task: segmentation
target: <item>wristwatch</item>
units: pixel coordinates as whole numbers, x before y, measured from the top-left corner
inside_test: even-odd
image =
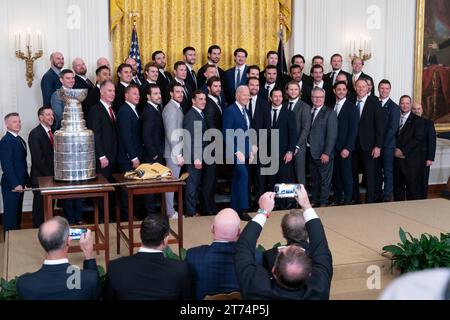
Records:
[[[269,216],[269,214],[266,210],[262,209],[258,209],[257,213],[260,214],[266,215],[265,216],[267,219]]]

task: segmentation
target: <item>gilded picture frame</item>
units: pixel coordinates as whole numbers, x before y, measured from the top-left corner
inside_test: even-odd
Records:
[[[417,5],[416,15],[415,54],[414,81],[414,100],[422,104],[424,111],[424,116],[433,120],[437,131],[440,132],[450,131],[450,91],[449,87],[450,77],[450,64],[447,59],[449,49],[448,44],[442,47],[442,43],[449,43],[447,29],[450,18],[441,15],[438,9],[448,8],[446,3],[441,0],[417,0]],[[442,19],[447,19],[442,24]]]

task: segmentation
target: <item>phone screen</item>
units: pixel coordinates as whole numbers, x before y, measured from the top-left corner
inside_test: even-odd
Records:
[[[71,239],[74,240],[80,240],[82,234],[87,232],[87,228],[69,228],[70,232],[69,234]]]
[[[298,184],[275,184],[274,190],[276,198],[294,198],[297,194],[297,190],[300,190],[300,185]]]

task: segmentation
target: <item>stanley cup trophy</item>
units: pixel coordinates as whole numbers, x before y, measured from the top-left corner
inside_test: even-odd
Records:
[[[81,103],[87,96],[87,89],[66,89],[60,88],[58,93],[65,106],[63,116],[61,129],[54,133],[54,172],[55,180],[60,181],[84,181],[96,178],[95,145],[94,142],[94,135],[92,130],[87,129],[82,108]]]

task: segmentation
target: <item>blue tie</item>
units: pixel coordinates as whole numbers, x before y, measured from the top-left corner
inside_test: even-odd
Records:
[[[236,90],[239,87],[241,79],[241,70],[239,69],[237,69],[237,74],[235,86]]]
[[[361,106],[362,100],[358,100],[357,105],[358,106],[356,106],[361,116],[362,113],[362,109]]]
[[[242,113],[246,126],[246,130],[248,129],[247,114],[246,116],[245,108],[242,108]]]

